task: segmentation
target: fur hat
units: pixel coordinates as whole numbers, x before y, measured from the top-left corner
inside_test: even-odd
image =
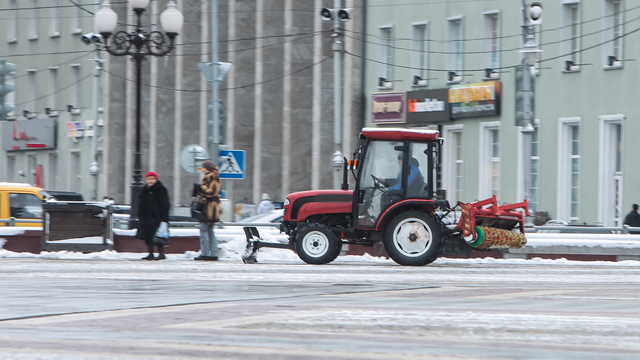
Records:
[[[212,171],[216,168],[215,167],[214,163],[210,160],[207,160],[203,162],[202,165],[203,168],[209,170],[207,171]]]
[[[150,171],[146,173],[145,178],[151,177],[155,177],[157,181],[159,179],[158,174],[156,172]]]

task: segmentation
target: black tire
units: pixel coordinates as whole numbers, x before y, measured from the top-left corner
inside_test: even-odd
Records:
[[[389,224],[385,232],[384,241],[385,249],[390,257],[397,263],[401,265],[412,266],[423,266],[433,262],[438,258],[444,249],[445,241],[440,224],[433,216],[427,213],[419,211],[406,211],[396,216]]]
[[[298,256],[305,262],[309,264],[324,264],[329,263],[337,257],[341,251],[342,243],[326,225],[311,223],[298,230],[295,239],[295,246]]]

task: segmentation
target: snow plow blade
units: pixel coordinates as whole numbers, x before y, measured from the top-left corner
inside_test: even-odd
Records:
[[[526,199],[522,203],[498,205],[496,195],[491,198],[473,203],[467,203],[457,202],[462,210],[462,215],[457,227],[465,240],[471,247],[483,250],[485,249],[508,248],[522,248],[526,243],[524,224],[524,214],[529,215],[528,203]],[[523,209],[524,213],[516,210]]]
[[[266,242],[261,238],[257,228],[255,227],[242,227],[245,233],[246,239],[246,247],[241,257],[244,263],[247,264],[257,263],[257,255],[260,248],[264,247],[289,249],[291,247],[287,244]]]

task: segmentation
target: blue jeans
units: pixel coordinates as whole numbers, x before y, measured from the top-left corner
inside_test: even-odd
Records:
[[[218,249],[217,240],[213,231],[214,223],[200,223],[200,240],[201,256],[205,256],[218,257]]]

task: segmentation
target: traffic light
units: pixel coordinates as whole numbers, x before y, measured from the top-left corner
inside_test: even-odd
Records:
[[[15,108],[13,104],[7,104],[6,99],[7,95],[15,90],[15,85],[10,83],[6,82],[8,75],[16,71],[16,65],[12,63],[8,63],[4,60],[0,60],[0,120],[4,120],[7,118],[8,114],[12,112]]]

